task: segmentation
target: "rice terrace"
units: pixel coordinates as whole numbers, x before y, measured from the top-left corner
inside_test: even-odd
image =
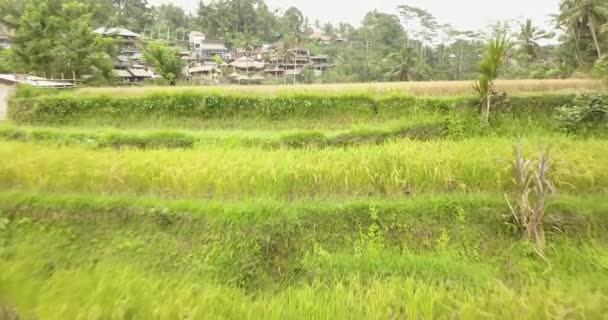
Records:
[[[534,51],[518,42],[520,29],[507,37],[507,30],[439,46],[409,35],[403,17],[426,16],[426,10],[400,5],[400,16],[370,12],[358,28],[319,28],[302,19],[292,41],[287,41],[292,26],[290,8],[281,16],[258,4],[252,12],[273,21],[269,28],[282,31],[284,41],[262,58],[254,58],[265,47],[247,37],[262,41],[275,38],[262,30],[228,32],[214,14],[229,12],[234,0],[201,2],[200,19],[185,14],[181,19],[167,19],[174,5],[143,6],[164,23],[190,21],[179,30],[200,29],[215,36],[212,56],[188,56],[179,49],[181,37],[149,33],[151,22],[136,24],[144,15],[131,10],[128,20],[118,10],[112,18],[90,2],[27,0],[23,8],[17,2],[0,0],[0,23],[10,27],[12,47],[0,50],[0,89],[7,98],[0,113],[0,319],[606,319],[608,314],[608,18],[599,10],[575,25],[560,22],[559,44],[533,46]],[[106,75],[96,50],[80,62],[89,67],[69,72],[72,58],[82,49],[104,47],[103,40],[116,35],[97,28],[90,42],[82,41],[72,51],[55,51],[45,59],[44,51],[27,52],[40,25],[30,21],[61,22],[61,31],[47,26],[43,32],[60,46],[60,34],[88,34],[100,21],[112,21],[142,33],[141,39],[119,28],[120,42],[142,47],[142,59],[117,55],[115,63],[130,63],[130,68],[109,63],[114,75]],[[344,56],[360,47],[378,64],[396,59],[404,63],[396,70],[369,62],[364,70],[354,68],[366,55]],[[162,72],[166,64],[206,72],[204,81],[185,71],[183,73]],[[368,31],[398,55],[366,43]],[[327,53],[328,61],[312,54],[301,68],[303,49]],[[139,62],[159,77],[145,80]],[[390,44],[392,30],[408,41]],[[587,27],[587,18],[598,24],[596,36]],[[528,24],[521,25],[537,38],[541,33]]]

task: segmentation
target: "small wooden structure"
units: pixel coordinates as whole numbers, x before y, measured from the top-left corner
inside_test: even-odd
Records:
[[[263,70],[265,66],[265,63],[261,61],[257,61],[248,57],[244,56],[243,56],[230,63],[230,65],[236,69],[244,71],[252,71]]]
[[[191,79],[214,79],[218,76],[222,74],[222,71],[218,68],[213,65],[201,65],[203,66],[199,66],[188,68],[188,72]]]
[[[8,100],[14,89],[14,86],[18,84],[27,84],[33,86],[45,88],[67,88],[74,87],[74,83],[69,80],[51,80],[39,77],[26,75],[6,74],[0,74],[0,120],[4,120],[6,118],[7,106]]]

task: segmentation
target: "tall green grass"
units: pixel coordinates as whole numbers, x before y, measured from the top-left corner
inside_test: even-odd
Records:
[[[0,146],[0,188],[5,189],[16,189],[55,192],[85,192],[104,194],[154,195],[164,197],[237,199],[255,197],[288,198],[379,197],[404,197],[430,193],[504,192],[512,187],[510,167],[514,140],[501,138],[486,138],[458,141],[433,141],[429,142],[405,141],[388,143],[378,146],[366,146],[346,148],[289,150],[233,149],[220,147],[192,150],[126,150],[119,152],[108,150],[93,150],[77,147],[49,147],[32,144],[6,142]],[[608,144],[603,140],[592,139],[576,141],[565,138],[553,138],[548,141],[536,138],[524,142],[526,154],[534,154],[547,146],[551,146],[555,169],[550,175],[562,193],[605,193],[608,187]]]
[[[212,315],[224,318],[302,318],[349,318],[390,317],[473,318],[494,317],[522,319],[521,309],[526,309],[525,319],[549,318],[567,309],[566,318],[597,318],[606,312],[607,286],[605,232],[606,203],[595,199],[563,199],[550,210],[562,224],[569,210],[587,212],[599,225],[583,225],[575,232],[559,231],[558,226],[548,226],[552,243],[547,253],[551,266],[535,257],[503,220],[500,196],[425,198],[394,202],[312,203],[288,204],[251,202],[247,205],[197,202],[117,199],[93,197],[0,193],[0,216],[0,304],[15,310],[25,318],[61,319],[70,318],[206,318]]]
[[[449,92],[469,93],[470,83],[388,85],[332,87],[296,87],[277,93],[270,86],[237,93],[231,89],[159,88],[81,90],[51,93],[20,89],[9,110],[14,123],[0,128],[0,319],[13,314],[25,319],[538,319],[603,319],[608,312],[608,144],[601,129],[579,138],[558,133],[552,119],[553,108],[571,102],[574,93],[516,94],[497,102],[490,128],[480,124],[473,97],[447,97]],[[513,188],[511,165],[513,144],[522,139],[527,158],[551,146],[552,169],[549,175],[560,191],[548,205],[544,226],[547,237],[546,259],[541,259],[522,238],[503,197]],[[500,83],[516,91],[598,87],[598,82],[574,81]]]

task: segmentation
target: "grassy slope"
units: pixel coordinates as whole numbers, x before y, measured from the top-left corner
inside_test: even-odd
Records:
[[[4,258],[0,263],[0,298],[21,310],[28,310],[45,319],[90,317],[141,318],[207,317],[212,313],[224,318],[360,318],[413,317],[417,318],[494,317],[521,319],[520,309],[525,307],[528,319],[548,318],[561,311],[566,318],[596,318],[605,313],[608,294],[605,259],[608,206],[595,198],[562,198],[552,206],[551,247],[548,252],[552,267],[533,257],[526,247],[513,242],[515,235],[503,221],[504,208],[500,195],[455,196],[393,201],[303,203],[253,202],[227,204],[195,201],[162,201],[151,199],[108,198],[69,195],[57,196],[2,192],[0,206],[3,213],[1,238]]]
[[[608,189],[608,145],[602,133],[586,139],[567,137],[557,133],[547,114],[493,118],[494,129],[478,127],[476,119],[457,114],[415,111],[402,117],[330,117],[313,120],[222,119],[149,123],[99,122],[96,118],[72,128],[47,128],[4,125],[0,130],[0,204],[0,319],[3,305],[17,309],[24,318],[57,319],[97,318],[126,319],[224,318],[231,319],[381,319],[400,318],[602,319],[608,312],[608,202],[605,195]],[[547,263],[535,256],[513,227],[502,193],[511,189],[509,166],[512,146],[521,135],[529,157],[548,144],[555,159],[553,176],[562,194],[549,205]],[[451,126],[447,138],[434,136],[428,141],[401,140],[357,146],[320,148],[293,144],[320,133],[328,140],[346,132],[357,137],[370,129],[386,132],[405,126],[448,121]],[[224,94],[234,89],[262,95],[305,93],[332,95],[341,92],[372,94],[400,93],[446,95],[470,90],[470,83],[450,84],[428,83],[282,88],[282,93],[271,87],[221,88]],[[159,140],[158,136],[194,140],[193,145],[172,150],[99,149],[104,143],[147,142]],[[503,82],[512,92],[578,88],[597,89],[597,83],[579,80],[571,82]],[[101,89],[76,91],[84,95],[141,95],[157,89]],[[194,88],[170,88],[174,91],[190,91]]]
[[[481,138],[458,141],[399,141],[376,146],[363,146],[351,148],[306,149],[278,149],[274,150],[210,147],[192,150],[125,150],[118,152],[111,150],[92,150],[82,147],[52,147],[12,142],[0,143],[0,158],[7,160],[0,163],[0,189],[12,188],[50,192],[84,192],[110,194],[154,195],[164,197],[235,199],[255,197],[292,199],[298,198],[369,197],[399,197],[431,193],[437,194],[456,192],[501,192],[511,185],[510,161],[514,140],[502,138]],[[549,139],[537,138],[523,140],[527,155],[532,156],[547,145],[551,146],[556,168],[551,177],[563,193],[605,193],[608,187],[608,164],[605,156],[608,152],[608,144],[599,139],[573,141],[567,138],[553,137]]]

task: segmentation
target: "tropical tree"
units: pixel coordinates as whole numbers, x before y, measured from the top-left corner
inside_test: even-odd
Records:
[[[286,10],[281,19],[284,34],[297,34],[301,33],[304,23],[304,17],[301,11],[295,7],[291,7]]]
[[[4,24],[10,27],[15,28],[18,26],[18,22],[25,8],[26,1],[20,0],[0,0],[0,23]]]
[[[176,80],[180,75],[184,66],[184,62],[180,57],[178,50],[169,46],[163,42],[159,41],[155,41],[148,44],[148,46],[143,53],[143,58],[146,63],[151,66],[166,80],[172,85],[176,85]]]
[[[480,98],[480,103],[482,107],[482,119],[484,123],[488,124],[492,100],[492,96],[494,92],[495,81],[498,77],[501,69],[506,59],[509,44],[506,35],[499,35],[492,39],[487,46],[486,51],[478,67],[478,80],[476,81],[474,86]]]
[[[91,27],[91,12],[88,6],[78,1],[66,0],[27,1],[25,9],[19,19],[13,43],[13,49],[16,60],[24,69],[49,76],[72,75],[74,73],[78,76],[93,74],[97,70],[101,70],[101,74],[110,75],[112,71],[107,69],[112,57],[102,47],[99,37],[93,34]]]
[[[288,42],[291,48],[290,52],[291,51],[294,64],[294,70],[293,83],[295,86],[297,78],[295,71],[296,73],[298,69],[297,58],[298,60],[297,51],[299,49],[302,42],[302,38],[301,38],[300,34],[294,34],[289,40]]]
[[[238,48],[243,49],[247,51],[251,51],[253,50],[260,45],[260,41],[253,34],[249,32],[244,32],[246,33],[239,33],[235,38],[235,46]]]
[[[520,49],[527,57],[528,62],[532,62],[538,58],[538,52],[541,47],[539,41],[546,39],[554,38],[555,34],[553,33],[549,33],[534,26],[531,19],[527,19],[525,23],[520,25],[520,31],[517,37]]]
[[[605,0],[563,0],[560,6],[560,13],[557,18],[558,25],[563,27],[574,37],[577,44],[577,47],[580,51],[581,29],[586,29],[590,32],[597,58],[602,57],[602,49],[599,43],[598,36],[599,27],[608,21],[608,2]]]
[[[335,29],[333,25],[332,24],[328,22],[329,23],[324,24],[322,28],[323,33],[328,36],[333,36],[335,33]]]
[[[395,53],[390,57],[394,65],[390,73],[390,78],[395,79],[399,81],[412,81],[418,79],[422,77],[421,73],[418,71],[417,67],[418,61],[415,53],[414,52],[413,48],[408,48],[406,47]]]
[[[235,40],[235,43],[237,47],[246,51],[252,51],[257,47],[259,46],[259,42],[251,33],[247,32],[245,33],[238,34]],[[247,68],[246,73],[249,74],[249,64],[247,64]]]
[[[116,24],[116,25],[131,29],[137,32],[143,31],[144,27],[149,24],[153,19],[153,13],[148,5],[148,0],[110,0],[114,13],[112,24]],[[108,0],[102,0],[103,2]]]
[[[0,73],[15,73],[18,69],[15,59],[14,53],[12,49],[4,49],[0,48]]]
[[[279,48],[278,47],[277,53],[281,58],[282,56],[283,61],[285,64],[292,59],[295,60],[295,53],[291,50],[293,45],[293,37],[291,36],[285,36],[281,42]],[[284,77],[284,84],[288,83],[287,82],[287,77]]]

